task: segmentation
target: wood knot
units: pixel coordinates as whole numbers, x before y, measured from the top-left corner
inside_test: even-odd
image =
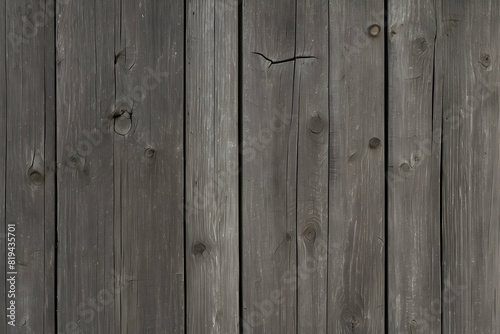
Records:
[[[428,48],[428,44],[426,38],[424,37],[420,37],[415,39],[415,48],[420,54],[425,52]]]
[[[291,234],[287,232],[286,235],[286,240],[289,241],[293,238],[292,237]]]
[[[312,243],[314,243],[316,238],[316,229],[312,226],[310,226],[306,228],[303,234],[304,238],[308,241]]]
[[[369,36],[374,37],[376,37],[380,34],[381,30],[381,26],[377,24],[373,24],[369,26],[368,31]]]
[[[204,243],[200,242],[198,242],[194,244],[192,250],[193,255],[206,255],[208,251],[207,248],[207,247]]]
[[[347,307],[344,308],[342,316],[344,321],[344,325],[348,332],[352,332],[355,328],[362,325],[363,316],[361,310],[358,306],[355,306],[354,309],[350,309]]]
[[[405,162],[406,163],[403,163],[399,166],[400,170],[404,173],[409,173],[411,169],[410,165],[409,164]]]
[[[114,131],[118,134],[124,136],[129,133],[132,127],[132,119],[131,112],[125,109],[117,109],[113,115],[114,125]]]
[[[75,155],[71,155],[73,156],[70,156],[69,160],[69,164],[71,168],[76,168],[80,163],[80,159]]]
[[[44,178],[42,174],[39,171],[35,170],[31,170],[29,173],[29,177],[32,184],[39,186],[43,184],[44,180]]]
[[[418,332],[419,326],[417,321],[413,319],[410,323],[410,327],[411,333],[415,332],[416,334],[417,330]]]
[[[145,150],[144,154],[147,164],[150,165],[153,163],[154,163],[156,156],[156,150],[153,148],[150,147]]]
[[[44,182],[44,177],[45,166],[42,158],[40,153],[38,152],[34,155],[32,163],[28,170],[28,174],[29,182],[34,185],[39,186],[41,186]]]
[[[479,63],[480,62],[483,67],[488,68],[490,66],[491,62],[491,58],[489,54],[485,53],[481,56]]]
[[[309,122],[309,128],[312,133],[317,134],[321,133],[323,131],[324,127],[324,122],[319,115],[315,115],[317,116],[312,117]]]
[[[371,138],[369,142],[369,146],[371,149],[375,149],[379,147],[381,143],[381,140],[378,138],[375,137]]]

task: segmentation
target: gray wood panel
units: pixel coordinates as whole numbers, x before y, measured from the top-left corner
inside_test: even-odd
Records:
[[[113,127],[113,107],[115,99],[115,61],[114,38],[120,33],[115,30],[115,20],[119,19],[119,3],[111,1],[62,1],[58,9],[56,26],[57,66],[57,155],[60,165],[58,172],[58,195],[57,220],[58,228],[57,283],[58,331],[92,333],[119,333],[120,305],[115,306],[123,289],[129,286],[131,282],[122,282],[113,270],[119,266],[115,257],[116,246],[114,236],[119,232],[114,225],[113,162],[113,141],[110,133]]]
[[[297,191],[297,253],[298,279],[297,302],[297,333],[326,333],[327,319],[327,252],[328,230],[328,153],[329,140],[328,80],[329,53],[328,26],[328,1],[297,1],[296,24],[296,47],[295,56],[300,57],[315,57],[296,60],[295,67],[293,101],[294,114],[298,116]]]
[[[496,333],[500,327],[500,316],[498,306],[500,287],[499,259],[500,255],[500,197],[499,156],[500,146],[499,119],[500,46],[498,36],[500,29],[500,2],[491,0],[469,1],[439,0],[436,7],[441,9],[438,15],[438,46],[436,71],[442,78],[442,90],[436,90],[436,104],[442,106],[443,113],[442,174],[443,209],[442,224],[443,246],[443,306],[443,333]]]
[[[6,66],[0,66],[0,158],[0,185],[0,270],[0,276],[4,281],[6,278],[6,267],[7,261],[6,256],[6,231],[5,200],[6,166],[7,138],[7,89]],[[7,50],[6,25],[2,24],[0,27],[0,64],[6,64]],[[0,18],[6,21],[6,0],[0,0]],[[7,317],[0,317],[0,327],[3,332],[7,332]],[[7,282],[0,284],[0,295],[5,296],[7,290]],[[5,297],[0,299],[0,309],[7,310],[7,301]]]
[[[328,333],[383,333],[384,329],[385,237],[384,130],[384,1],[378,0],[364,1],[330,0],[330,76],[329,80],[330,88],[329,224],[328,289]],[[377,37],[370,37],[367,32],[372,24],[378,24],[382,27]]]
[[[120,318],[117,322],[116,333],[184,333],[184,226],[182,209],[184,185],[183,142],[184,108],[184,1],[124,0],[119,2],[120,10],[116,12],[115,51],[116,98],[114,107],[113,162],[114,184],[114,258],[116,270],[133,281],[121,291],[117,305]]]
[[[238,10],[237,0],[188,0],[186,6],[186,145],[185,149],[186,165],[185,185],[186,189],[186,244],[185,248],[186,264],[186,333],[234,333],[238,332],[239,314],[239,269],[238,192]]]
[[[440,264],[440,137],[441,133],[440,108],[433,109],[434,61],[434,45],[436,30],[435,3],[430,0],[420,0],[411,2],[389,1],[388,42],[388,78],[389,82],[388,119],[389,142],[387,183],[388,187],[388,264],[388,291],[389,333],[441,333],[440,310],[441,271]]]
[[[296,333],[297,329],[297,219],[297,182],[298,108],[294,107],[296,78],[296,64],[294,60],[298,53],[296,39],[296,2],[292,0],[259,1],[243,1],[242,44],[242,131],[243,140],[242,145],[242,277],[243,331],[250,333]],[[303,59],[309,64],[315,59]]]
[[[2,96],[2,133],[5,137],[7,149],[0,152],[2,159],[1,175],[6,178],[0,187],[3,191],[5,187],[5,223],[15,225],[15,243],[16,265],[13,271],[10,267],[8,272],[17,272],[15,283],[15,299],[11,299],[4,295],[6,301],[15,300],[16,310],[15,328],[6,324],[2,318],[3,333],[34,333],[55,331],[54,284],[54,202],[55,198],[53,161],[54,157],[54,92],[55,88],[54,73],[54,28],[53,19],[47,18],[45,2],[18,1],[1,3],[2,9],[3,35],[7,37],[2,44],[3,72],[0,76],[4,82],[0,88]],[[2,248],[2,272],[5,267],[5,248]],[[2,233],[5,233],[5,226],[2,218]]]

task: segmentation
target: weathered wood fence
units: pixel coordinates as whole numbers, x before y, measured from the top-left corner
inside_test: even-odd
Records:
[[[185,0],[0,0],[0,245],[1,300],[0,333],[393,333],[500,333],[500,1],[489,0]]]

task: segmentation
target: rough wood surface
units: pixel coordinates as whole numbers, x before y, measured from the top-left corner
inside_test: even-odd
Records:
[[[330,0],[330,105],[329,224],[328,289],[328,333],[384,333],[385,233],[384,130],[384,2],[380,0],[366,1]],[[378,36],[370,37],[368,31],[372,24],[380,25]]]
[[[440,10],[438,17],[438,45],[436,73],[442,77],[442,89],[436,91],[436,104],[441,105],[443,110],[442,177],[443,205],[442,227],[443,243],[443,306],[443,333],[497,333],[500,327],[499,297],[500,289],[500,272],[499,268],[500,248],[500,187],[499,166],[500,135],[499,131],[500,43],[497,35],[500,30],[500,2],[491,0],[471,1],[439,0],[436,5]]]
[[[242,272],[243,332],[283,334],[295,333],[297,329],[297,248],[297,211],[296,200],[297,180],[298,108],[294,107],[296,78],[296,61],[297,51],[296,34],[296,2],[292,0],[259,0],[243,2],[242,45],[242,120],[242,204]],[[315,59],[303,59],[313,63]]]
[[[114,307],[122,289],[114,271],[116,265],[114,237],[117,232],[114,224],[113,195],[113,147],[111,134],[113,122],[112,107],[115,99],[115,52],[114,47],[115,25],[118,9],[112,1],[63,1],[58,7],[56,31],[57,61],[57,156],[61,165],[58,169],[58,199],[57,208],[58,228],[57,283],[58,331],[92,333],[119,333],[119,308]]]
[[[388,190],[388,301],[389,322],[387,325],[389,333],[441,333],[440,312],[441,283],[440,274],[440,137],[441,133],[440,108],[433,109],[434,61],[434,45],[436,30],[435,3],[430,0],[422,0],[411,2],[389,1],[388,42],[388,60],[389,100],[388,131],[389,141],[387,186]]]
[[[237,333],[239,320],[239,262],[238,199],[238,43],[238,5],[236,0],[188,0],[186,6],[186,143],[185,151],[186,163],[186,233],[185,237],[186,275],[186,333]]]
[[[15,281],[16,327],[5,325],[5,317],[2,313],[2,333],[26,333],[55,332],[54,249],[54,205],[55,201],[54,176],[55,143],[54,120],[55,95],[54,64],[54,22],[48,18],[44,1],[37,2],[25,1],[2,1],[2,10],[3,34],[6,38],[2,47],[2,95],[2,124],[6,140],[7,151],[1,150],[2,161],[2,177],[5,177],[5,223],[15,225],[15,244],[16,264],[15,269],[8,272],[17,272]],[[2,262],[6,258],[2,247]],[[6,301],[14,300],[4,295]],[[4,225],[1,233],[6,233]],[[3,262],[2,271],[6,267]],[[4,188],[3,181],[0,190]]]
[[[326,333],[327,319],[327,252],[328,230],[328,152],[329,141],[328,78],[329,55],[328,24],[328,1],[297,1],[296,16],[295,57],[312,57],[295,60],[293,103],[294,113],[298,118],[297,186],[297,264],[298,268],[297,313],[297,333]]]
[[[7,87],[6,66],[0,66],[0,277],[6,280],[6,269],[7,259],[5,255],[7,254],[6,247],[6,232],[5,199],[6,191],[5,187],[6,179],[6,167],[7,135]],[[6,64],[7,50],[6,24],[0,24],[0,64]],[[0,19],[6,20],[6,0],[0,0]],[[7,333],[7,317],[0,317],[0,328],[3,332]],[[4,280],[0,286],[0,295],[6,296],[7,284]],[[0,309],[7,310],[7,298],[0,298]]]
[[[4,315],[0,319],[0,333],[266,333],[273,334],[320,333],[491,334],[500,329],[500,205],[500,93],[500,2],[493,0],[387,0],[185,0],[126,0],[82,1],[54,0],[0,0],[0,244],[1,308],[7,310],[6,225],[15,222],[17,235],[16,328],[9,326]]]
[[[116,333],[179,333],[184,331],[184,229],[182,208],[184,184],[183,142],[184,108],[184,5],[183,1],[121,0],[115,30],[115,66],[116,92],[114,108],[113,160],[114,184],[114,237],[115,267],[122,277],[133,280],[121,292],[118,305],[120,320]]]

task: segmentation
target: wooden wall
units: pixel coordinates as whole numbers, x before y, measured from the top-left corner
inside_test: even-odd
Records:
[[[493,0],[322,0],[101,0],[0,0],[0,276],[5,280],[0,289],[0,333],[315,333],[492,334],[500,330],[500,60],[500,4]],[[15,268],[9,266],[10,226],[15,226]],[[15,327],[11,326],[7,308],[14,299],[16,307]],[[15,276],[16,298],[9,297],[10,277]]]

